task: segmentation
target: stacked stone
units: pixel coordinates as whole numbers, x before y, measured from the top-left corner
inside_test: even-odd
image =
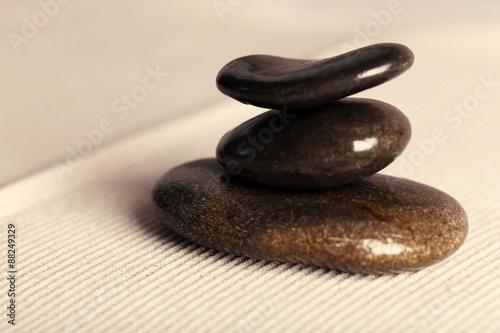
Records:
[[[431,187],[405,179],[376,174],[400,155],[410,140],[411,128],[408,118],[395,107],[377,100],[345,97],[389,80],[407,70],[413,64],[413,54],[407,47],[397,44],[376,44],[335,57],[322,60],[297,60],[264,55],[247,56],[232,61],[222,68],[217,77],[218,88],[225,94],[241,102],[272,109],[247,121],[226,134],[217,146],[217,159],[200,160],[177,167],[165,174],[157,184],[154,194],[158,217],[174,231],[193,241],[219,250],[255,258],[307,264],[356,273],[395,273],[417,270],[442,260],[457,250],[466,238],[468,226],[466,213],[458,202],[445,193]]]

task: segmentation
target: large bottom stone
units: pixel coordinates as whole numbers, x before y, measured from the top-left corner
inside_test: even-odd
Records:
[[[440,261],[456,251],[466,238],[468,225],[466,213],[458,202],[446,193],[425,185],[405,179],[382,175],[374,175],[352,184],[326,190],[282,190],[231,178],[214,158],[196,161],[179,166],[166,173],[158,182],[154,190],[157,215],[170,229],[197,243],[226,252],[256,258],[314,265],[342,271],[365,273],[396,273],[417,270]]]

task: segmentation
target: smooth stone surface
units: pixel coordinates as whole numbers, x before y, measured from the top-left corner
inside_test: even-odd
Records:
[[[346,184],[374,174],[392,162],[405,148],[411,138],[411,126],[409,120],[401,111],[384,102],[368,99],[347,98],[328,105],[295,113],[273,110],[259,115],[242,124],[226,134],[220,141],[216,150],[217,158],[231,175],[237,175],[253,181],[272,186],[301,189],[326,188]]]
[[[434,188],[409,180],[381,175],[375,175],[359,182],[342,187],[318,191],[281,190],[231,179],[215,159],[204,159],[178,166],[167,173],[159,180],[154,190],[154,199],[158,216],[171,230],[197,243],[219,250],[249,257],[286,262],[309,264],[349,272],[372,273],[394,273],[417,270],[440,261],[454,252],[465,240],[468,228],[467,216],[460,204],[447,194]]]
[[[334,57],[321,60],[306,60],[292,59],[266,55],[252,55],[239,58],[228,63],[219,72],[216,80],[218,89],[223,93],[243,103],[266,108],[296,110],[323,105],[383,83],[399,75],[411,67],[414,57],[412,52],[404,45],[391,43],[383,43],[365,47]]]

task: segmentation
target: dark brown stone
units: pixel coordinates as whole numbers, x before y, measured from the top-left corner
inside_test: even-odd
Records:
[[[217,148],[217,158],[230,174],[240,176],[250,180],[272,186],[301,189],[312,189],[333,187],[349,183],[371,175],[390,164],[403,151],[410,139],[411,129],[409,120],[401,111],[386,103],[369,99],[347,98],[331,104],[294,113],[272,110],[254,117],[226,134],[221,140]]]
[[[155,188],[154,195],[158,217],[174,231],[197,243],[226,252],[256,258],[314,265],[343,271],[366,273],[395,273],[417,270],[440,261],[454,252],[465,240],[468,228],[467,216],[460,204],[447,194],[434,188],[409,180],[381,175],[375,175],[355,183],[331,189],[308,191],[276,189],[233,179],[229,176],[215,159],[205,159],[182,165],[171,170],[160,179]]]
[[[385,43],[364,47],[335,57],[319,60],[306,60],[292,59],[266,55],[252,55],[239,58],[230,62],[221,69],[217,77],[217,87],[223,93],[241,102],[267,108],[295,110],[309,108],[330,103],[334,101],[380,84],[394,78],[408,69],[413,64],[413,54],[406,46],[392,43]]]

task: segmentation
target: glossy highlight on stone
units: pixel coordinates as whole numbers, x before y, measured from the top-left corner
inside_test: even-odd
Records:
[[[266,55],[250,55],[233,60],[223,67],[218,74],[216,80],[218,89],[223,93],[241,102],[265,108],[295,110],[310,108],[330,103],[339,99],[378,85],[399,75],[408,69],[413,63],[413,53],[404,45],[393,43],[383,43],[367,46],[335,57],[319,60],[306,60],[292,59]]]
[[[396,108],[386,103],[369,99],[347,98],[331,104],[295,113],[272,110],[254,117],[226,134],[220,141],[216,151],[219,162],[224,165],[229,173],[260,183],[273,186],[300,189],[310,189],[325,188],[343,185],[371,175],[389,165],[405,148],[411,138],[411,127],[408,118]]]
[[[467,216],[460,204],[447,194],[434,188],[405,179],[382,175],[374,175],[358,182],[331,189],[308,191],[279,189],[252,184],[231,177],[214,158],[192,162],[179,166],[166,173],[158,182],[154,190],[154,198],[158,218],[172,230],[197,243],[226,252],[254,258],[308,264],[349,272],[384,274],[417,270],[442,260],[454,252],[465,240],[468,228]]]

